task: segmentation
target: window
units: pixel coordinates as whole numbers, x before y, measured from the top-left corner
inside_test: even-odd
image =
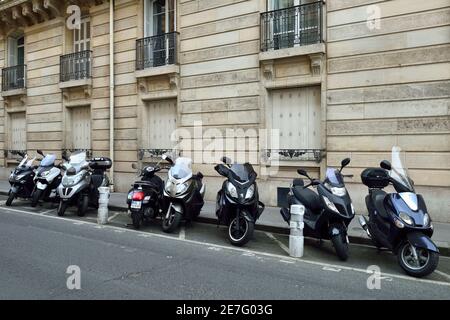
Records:
[[[70,110],[71,115],[71,128],[72,132],[69,135],[69,139],[71,136],[71,148],[77,150],[91,150],[91,129],[90,106],[85,107],[75,107]]]
[[[146,113],[143,131],[144,135],[144,143],[148,149],[169,149],[175,146],[176,142],[171,141],[171,135],[177,128],[177,99],[171,99],[169,100],[153,101],[148,103],[145,111]]]
[[[74,31],[74,52],[79,52],[83,51],[90,50],[90,22],[89,18],[85,18],[81,20],[80,27],[79,29],[75,28]]]
[[[320,149],[321,145],[321,119],[320,115],[321,105],[321,88],[317,87],[310,87],[278,90],[271,91],[272,113],[272,129],[278,129],[280,134],[279,144],[281,149]]]
[[[22,36],[18,36],[16,37],[12,36],[8,38],[8,53],[9,51],[8,60],[8,64],[11,68],[13,66],[24,65],[24,52],[25,48],[24,37]]]
[[[26,119],[25,112],[19,112],[15,113],[11,113],[9,117],[9,133],[8,146],[10,150],[27,150],[26,141]]]
[[[145,32],[144,37],[156,36],[157,35],[162,35],[166,33],[176,32],[176,16],[175,5],[174,0],[145,0],[144,4],[144,28]]]

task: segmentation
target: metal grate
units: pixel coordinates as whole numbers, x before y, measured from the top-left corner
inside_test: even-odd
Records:
[[[307,161],[315,161],[320,164],[326,153],[325,150],[321,149],[264,149],[263,152],[263,157],[265,161],[272,160],[286,160]]]
[[[60,81],[63,82],[69,81],[86,79],[91,78],[91,69],[92,63],[91,59],[92,55],[92,51],[86,50],[88,51],[82,51],[61,56],[60,59]]]
[[[261,14],[261,51],[275,50],[318,43],[323,42],[323,2],[319,1],[313,3],[305,4],[293,7],[266,12]]]
[[[8,67],[2,69],[2,91],[7,91],[11,90],[24,89],[26,86],[26,65],[18,65],[16,66]]]
[[[136,70],[143,70],[149,68],[175,64],[177,63],[177,39],[178,33],[174,32],[159,35],[136,40]]]

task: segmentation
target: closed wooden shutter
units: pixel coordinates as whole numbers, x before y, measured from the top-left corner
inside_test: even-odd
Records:
[[[9,138],[9,150],[27,150],[26,141],[26,119],[25,112],[21,112],[19,113],[10,113],[10,122],[9,129],[10,127]]]
[[[72,132],[72,149],[91,149],[91,128],[90,111],[90,107],[76,107],[71,110]]]
[[[271,95],[272,99],[272,129],[278,129],[280,133],[280,148],[285,149],[320,149],[321,141],[320,115],[321,103],[320,97],[321,93],[320,87],[305,87],[292,89],[274,90]]]
[[[149,149],[165,149],[174,147],[177,142],[172,142],[170,138],[172,133],[177,129],[177,99],[171,99],[169,100],[165,100],[150,102],[147,106],[147,118],[146,143]]]

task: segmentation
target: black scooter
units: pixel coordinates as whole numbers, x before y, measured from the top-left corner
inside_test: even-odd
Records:
[[[430,238],[433,233],[433,228],[424,199],[421,195],[415,193],[413,181],[408,177],[406,169],[402,167],[398,154],[399,150],[394,148],[392,154],[392,164],[386,160],[382,161],[379,168],[368,168],[361,173],[362,182],[369,188],[369,193],[365,200],[369,215],[368,221],[364,216],[360,216],[359,221],[377,248],[387,248],[397,255],[398,263],[407,274],[416,277],[422,277],[430,274],[436,269],[439,261],[439,250]],[[383,189],[391,183],[397,193],[387,194]]]
[[[155,219],[160,213],[160,204],[162,197],[164,185],[163,180],[155,174],[163,169],[157,165],[155,166],[147,166],[142,169],[138,169],[135,163],[132,164],[133,169],[137,169],[139,173],[139,177],[142,177],[140,181],[137,181],[132,184],[132,188],[128,193],[127,202],[129,211],[131,214],[132,223],[135,228],[139,229],[143,223],[148,220]]]
[[[59,202],[59,197],[56,191],[57,188],[61,182],[62,178],[61,169],[62,168],[61,164],[55,165],[56,155],[50,154],[45,155],[41,150],[37,150],[37,153],[44,157],[43,158],[39,166],[35,171],[35,175],[34,179],[35,183],[34,189],[32,193],[31,206],[35,208],[40,200],[47,201],[55,202]]]
[[[355,215],[355,211],[350,197],[345,186],[343,177],[352,177],[352,175],[343,175],[342,171],[350,162],[350,158],[342,160],[340,169],[328,168],[326,173],[326,177],[323,182],[310,178],[308,174],[305,170],[299,169],[297,172],[301,175],[306,177],[310,180],[310,184],[304,185],[303,179],[294,179],[293,184],[288,195],[288,202],[289,208],[282,208],[280,212],[284,220],[289,224],[291,215],[290,210],[290,205],[300,204],[305,207],[304,219],[305,231],[305,235],[310,235],[316,238],[323,239],[330,239],[332,242],[338,257],[344,261],[348,259],[349,243],[347,232],[348,226]],[[309,189],[310,186],[317,186],[317,193]]]
[[[36,159],[35,157],[28,160],[28,155],[19,151],[18,155],[22,156],[22,159],[18,166],[11,173],[9,180],[11,187],[9,191],[8,198],[6,202],[6,206],[11,206],[14,199],[18,197],[21,198],[28,199],[31,197],[34,187],[34,183],[35,171],[38,167],[33,165],[33,163]]]
[[[229,158],[223,157],[221,161],[225,164],[219,164],[215,166],[215,170],[222,176],[228,178],[223,182],[222,189],[217,193],[216,208],[216,214],[218,218],[218,223],[223,224],[228,226],[228,238],[232,245],[239,246],[244,246],[252,237],[255,223],[262,213],[264,209],[264,204],[259,201],[259,196],[256,181],[257,175],[251,164],[247,163],[243,164],[232,164]]]

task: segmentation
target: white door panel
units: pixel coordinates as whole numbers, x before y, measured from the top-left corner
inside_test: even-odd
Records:
[[[9,129],[10,127],[9,142],[9,150],[27,150],[26,143],[26,117],[24,112],[20,112],[18,113],[10,113],[10,122]]]
[[[72,133],[72,149],[91,149],[91,128],[90,111],[90,107],[79,107],[71,109]]]
[[[171,141],[171,135],[177,128],[177,99],[171,99],[169,100],[154,101],[148,103],[146,112],[147,114],[145,135],[146,145],[151,149],[161,149],[172,148],[176,143]]]

